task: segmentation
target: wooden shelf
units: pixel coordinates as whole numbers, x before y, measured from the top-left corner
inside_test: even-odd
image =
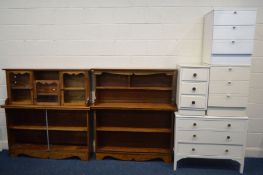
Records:
[[[96,131],[103,131],[120,132],[138,132],[155,133],[171,133],[171,129],[165,128],[142,128],[126,127],[98,127],[97,126]]]
[[[16,90],[31,90],[33,88],[31,87],[27,87],[21,86],[23,87],[16,86],[18,87],[11,87],[11,89]]]
[[[91,106],[91,108],[96,109],[118,109],[127,110],[131,109],[144,110],[157,110],[172,111],[176,111],[177,109],[176,105],[169,104],[157,103],[95,103],[95,104]]]
[[[35,95],[39,96],[37,95],[51,96],[58,96],[59,94],[59,92],[39,92]]]
[[[10,129],[27,130],[47,130],[47,129],[51,131],[80,131],[80,132],[84,131],[88,131],[88,128],[86,127],[80,127],[64,126],[48,126],[48,129],[46,126],[30,125],[16,125],[14,126],[9,126]]]
[[[14,126],[9,126],[10,129],[27,130],[45,130],[48,128],[46,126],[32,125],[12,125]]]
[[[46,109],[63,110],[90,110],[90,107],[86,106],[60,106],[54,105],[54,106],[38,105],[17,105],[9,104],[11,105],[7,104],[9,105],[4,105],[0,106],[3,108],[16,109]]]
[[[143,148],[127,147],[123,147],[107,146],[100,146],[98,147],[97,148],[97,152],[121,152],[138,153],[163,153],[168,154],[166,153],[171,153],[171,150],[163,148]]]
[[[61,90],[65,90],[70,91],[70,90],[74,91],[85,90],[85,88],[83,87],[65,87]]]
[[[48,126],[48,130],[57,131],[74,131],[78,132],[78,131],[82,132],[83,131],[87,132],[88,130],[88,128],[86,127],[79,127],[65,126]]]
[[[41,145],[43,144],[15,144],[11,146],[11,149],[15,149],[22,150],[26,149],[27,150],[35,150],[44,151],[48,151],[48,145],[46,144]]]
[[[50,150],[53,151],[62,151],[60,150],[67,151],[76,151],[77,149],[78,153],[80,151],[87,152],[88,148],[88,146],[80,146],[64,145],[50,145]]]
[[[106,89],[113,90],[115,89],[118,90],[122,89],[127,90],[155,90],[166,91],[170,91],[173,89],[170,87],[133,87],[117,86],[97,86],[96,89],[101,89],[108,90]]]

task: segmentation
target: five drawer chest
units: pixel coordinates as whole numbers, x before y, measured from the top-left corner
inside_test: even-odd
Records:
[[[240,173],[243,173],[248,122],[248,118],[246,113],[247,109],[251,58],[253,47],[256,17],[256,9],[215,9],[205,16],[203,47],[203,65],[179,65],[178,94],[178,113],[176,114],[175,131],[174,164],[174,171],[177,167],[177,163],[180,159],[189,157],[196,158],[231,159],[240,163]]]

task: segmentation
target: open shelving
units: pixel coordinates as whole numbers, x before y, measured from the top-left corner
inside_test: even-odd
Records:
[[[142,69],[138,70],[134,69],[97,69],[92,70],[93,86],[94,84],[95,103],[91,106],[94,111],[95,140],[96,146],[96,159],[103,159],[106,157],[112,157],[125,160],[146,160],[159,158],[167,162],[171,162],[173,143],[173,128],[174,112],[176,109],[175,99],[176,75],[176,70],[150,70]]]

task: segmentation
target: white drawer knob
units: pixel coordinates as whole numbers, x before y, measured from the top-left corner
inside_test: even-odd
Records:
[[[54,89],[53,87],[52,91],[56,91],[55,87]]]

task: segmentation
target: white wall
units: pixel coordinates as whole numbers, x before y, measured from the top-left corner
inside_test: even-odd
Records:
[[[263,156],[263,48],[263,0],[257,0],[0,0],[0,68],[90,68],[94,67],[151,68],[175,68],[177,63],[197,63],[201,62],[203,20],[203,16],[215,7],[258,7],[257,32],[256,36],[251,78],[251,85],[249,103],[249,119],[248,156]],[[0,147],[7,148],[4,111],[0,112]],[[0,75],[0,97],[3,104],[6,95],[4,71]]]

